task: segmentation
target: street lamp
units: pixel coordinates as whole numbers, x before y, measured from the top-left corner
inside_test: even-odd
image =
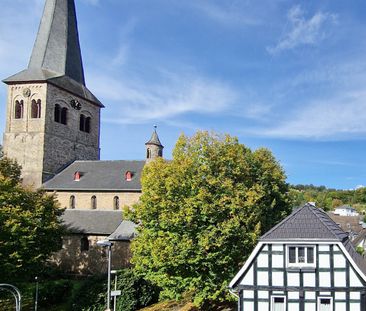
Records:
[[[101,241],[97,241],[97,245],[103,247],[107,247],[108,251],[108,276],[107,295],[107,307],[106,311],[111,311],[110,307],[111,295],[110,286],[111,288],[111,248],[113,244],[113,243],[107,240],[99,240]]]

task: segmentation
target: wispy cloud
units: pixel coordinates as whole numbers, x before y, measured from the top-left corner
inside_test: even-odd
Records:
[[[366,109],[366,91],[352,91],[335,94],[334,96],[324,99],[314,100],[304,107],[299,109],[280,122],[276,127],[259,131],[262,135],[267,136],[286,138],[306,139],[310,138],[315,139],[347,139],[360,137],[364,137],[366,130],[366,115],[364,112]]]
[[[320,11],[316,13],[310,18],[306,19],[304,10],[298,5],[291,8],[288,12],[287,16],[289,28],[285,32],[276,45],[267,48],[267,50],[270,54],[274,54],[300,46],[307,45],[315,45],[321,41],[327,36],[324,27],[328,25],[336,22],[337,16],[328,12],[322,12]]]
[[[177,73],[164,73],[162,78],[157,81],[149,81],[139,78],[120,78],[116,79],[98,74],[94,74],[90,80],[89,85],[96,93],[107,101],[110,100],[109,111],[113,111],[113,115],[106,116],[104,121],[116,123],[135,124],[154,121],[164,121],[187,113],[210,114],[222,112],[226,110],[236,99],[236,92],[224,83],[196,75]]]

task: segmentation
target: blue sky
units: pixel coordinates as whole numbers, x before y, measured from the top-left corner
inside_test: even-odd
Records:
[[[163,144],[165,157],[170,159],[172,149],[180,133],[191,135],[198,130],[207,130],[230,134],[239,138],[240,142],[254,149],[262,146],[270,148],[285,170],[290,183],[312,184],[347,189],[366,184],[366,16],[366,0],[344,1],[340,0],[304,1],[268,0],[215,1],[189,0],[76,0],[79,29],[87,86],[107,106],[102,112],[101,159],[143,159],[145,155],[145,143],[150,137],[154,124],[158,124],[158,133]],[[44,0],[1,0],[0,21],[0,74],[4,78],[26,68],[37,31]],[[6,89],[4,84],[0,89],[0,100],[3,104],[0,113],[0,128],[4,129]]]

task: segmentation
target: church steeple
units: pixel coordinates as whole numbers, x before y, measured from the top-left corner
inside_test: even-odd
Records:
[[[8,87],[8,93],[6,123],[3,142],[3,149],[6,156],[16,160],[22,167],[22,178],[24,184],[40,187],[43,182],[51,178],[65,166],[76,160],[98,160],[100,152],[99,144],[100,128],[100,109],[105,106],[86,88],[81,53],[80,49],[74,0],[45,0],[45,6],[35,42],[29,63],[28,68],[4,80]]]
[[[46,81],[69,91],[74,94],[83,98],[101,107],[104,107],[100,101],[86,88],[77,25],[77,21],[74,0],[46,0],[44,9],[36,40],[32,52],[29,63],[28,68],[4,80],[5,84],[11,84],[29,82],[41,82]]]
[[[84,73],[80,48],[74,0],[46,0],[43,14],[35,43],[33,49],[28,68],[31,69],[45,69],[57,73],[61,75],[65,75],[82,84],[85,85]]]
[[[158,157],[162,157],[163,155],[163,149],[164,147],[161,143],[156,130],[157,126],[155,124],[154,126],[154,130],[151,137],[149,141],[145,143],[146,147],[146,161],[149,162],[154,159]]]

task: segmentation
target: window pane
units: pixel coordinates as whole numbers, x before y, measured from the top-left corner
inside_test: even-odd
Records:
[[[298,263],[305,263],[305,248],[303,247],[298,247]]]
[[[320,302],[319,311],[331,311],[332,309],[331,303],[331,299],[329,298],[320,298]]]
[[[314,248],[312,247],[307,247],[307,263],[311,264],[314,263]]]
[[[274,297],[273,300],[273,305],[272,310],[275,311],[284,311],[285,309],[285,302],[284,297]]]
[[[296,263],[296,247],[289,247],[289,263]]]

